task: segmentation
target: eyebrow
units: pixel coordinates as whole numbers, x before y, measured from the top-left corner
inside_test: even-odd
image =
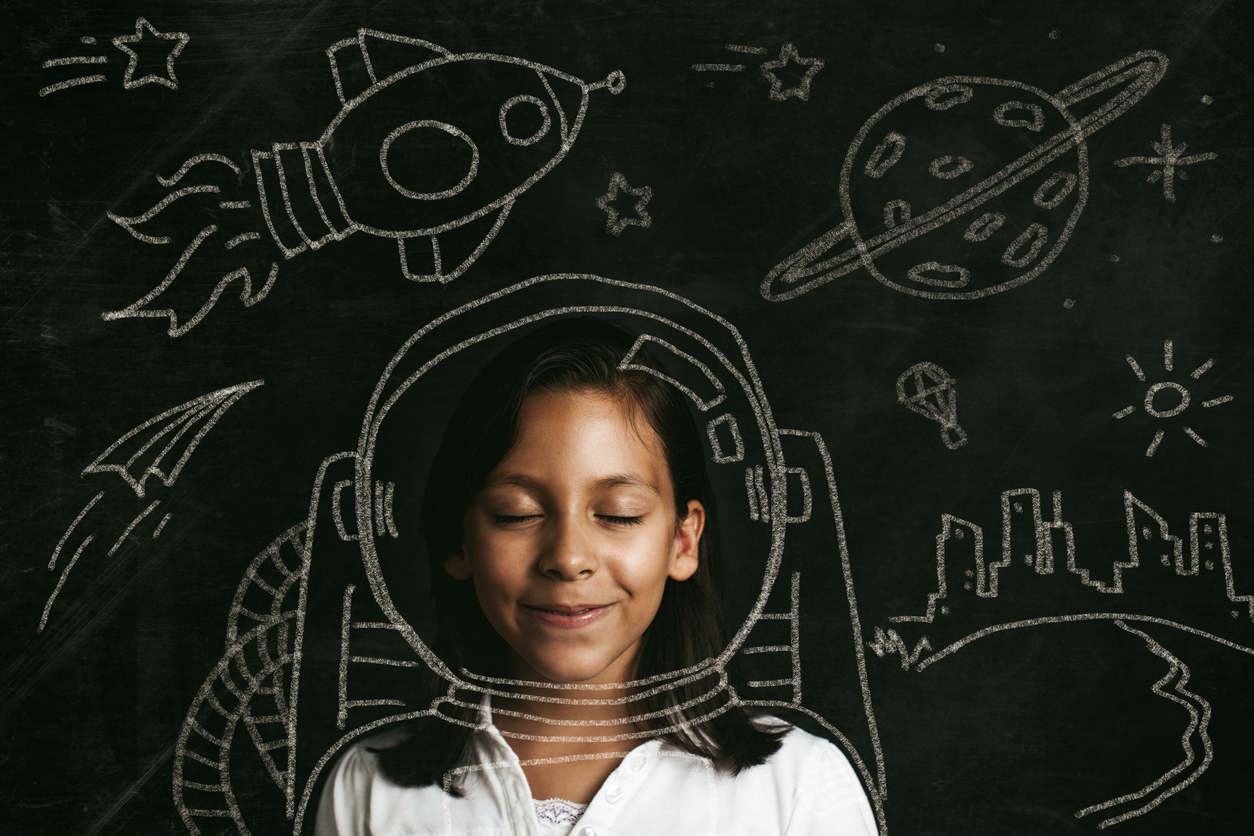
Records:
[[[657,486],[636,476],[629,474],[613,474],[597,481],[594,486],[596,490],[607,490],[623,487],[631,487],[643,489],[661,497],[661,492]],[[511,474],[507,473],[486,483],[484,487],[495,487],[514,486],[526,489],[537,489],[541,487],[540,483],[532,477],[522,474]]]

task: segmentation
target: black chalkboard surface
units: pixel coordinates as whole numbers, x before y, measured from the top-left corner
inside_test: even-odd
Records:
[[[623,324],[660,356],[705,433],[727,554],[728,648],[752,679],[740,696],[837,743],[857,767],[884,834],[1248,833],[1254,818],[1254,564],[1251,257],[1254,13],[1239,0],[594,3],[586,2],[216,2],[97,4],[56,1],[5,5],[0,248],[3,340],[0,715],[0,819],[7,834],[308,833],[327,763],[362,734],[425,710],[408,691],[415,666],[429,665],[415,488],[465,382],[511,333],[550,317],[594,312]]]

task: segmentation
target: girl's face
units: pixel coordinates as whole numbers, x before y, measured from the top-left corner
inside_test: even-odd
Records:
[[[658,610],[667,578],[684,581],[696,571],[705,510],[699,501],[689,501],[687,518],[677,524],[673,487],[660,440],[645,419],[635,420],[620,402],[597,392],[528,395],[521,408],[516,446],[491,473],[465,514],[463,551],[446,559],[446,571],[457,580],[472,579],[485,616],[510,646],[517,678],[564,683],[605,683],[630,681],[642,637]]]

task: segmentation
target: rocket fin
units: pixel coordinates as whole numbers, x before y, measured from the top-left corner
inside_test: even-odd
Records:
[[[453,54],[446,49],[429,41],[364,28],[358,30],[356,37],[344,39],[333,44],[326,50],[339,99],[345,105],[369,90],[372,86],[402,70],[428,61],[452,58]]]
[[[379,82],[402,70],[433,60],[453,58],[453,53],[442,47],[429,41],[364,28],[359,30],[358,36],[361,52],[372,81]]]
[[[496,236],[513,206],[512,200],[505,203],[495,211],[439,235],[398,239],[399,258],[403,276],[410,281],[447,283],[461,276],[479,257]],[[461,259],[461,253],[470,253]]]

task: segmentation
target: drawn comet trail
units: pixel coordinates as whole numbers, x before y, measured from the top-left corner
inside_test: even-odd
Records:
[[[144,520],[160,506],[161,499],[152,500],[148,483],[155,475],[161,486],[172,487],[199,444],[229,408],[247,393],[263,385],[265,381],[257,380],[210,392],[150,418],[118,439],[82,471],[82,475],[117,473],[139,500],[148,500],[117,536],[96,536],[101,532],[95,531],[76,541],[75,534],[83,520],[90,515],[97,521],[89,523],[88,528],[95,528],[100,520],[109,521],[130,516],[133,512],[134,500],[127,494],[105,502],[107,510],[90,513],[106,497],[107,487],[94,495],[72,521],[56,545],[47,567],[49,571],[56,571],[62,553],[72,553],[44,607],[38,628],[41,633],[47,624],[53,605],[82,554],[95,540],[99,549],[110,543],[106,556],[112,557],[128,540]],[[151,539],[157,539],[172,515],[167,512],[151,532]]]

